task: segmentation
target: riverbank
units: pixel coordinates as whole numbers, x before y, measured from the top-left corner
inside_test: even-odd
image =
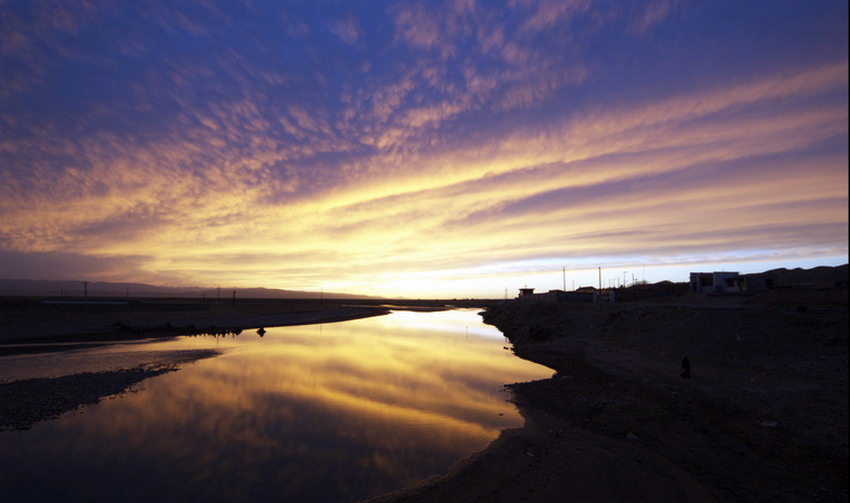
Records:
[[[373,503],[454,501],[458,502],[671,501],[846,501],[848,464],[847,289],[826,294],[712,298],[693,296],[667,300],[665,304],[541,304],[510,302],[488,310],[484,319],[506,333],[518,355],[557,370],[555,378],[509,386],[527,425],[505,432],[485,450],[457,464],[447,474],[410,489],[374,499]],[[682,357],[692,362],[691,378],[680,378]]]
[[[243,300],[232,303],[191,302],[184,299],[149,299],[120,302],[110,301],[47,301],[40,299],[8,299],[0,303],[0,343],[22,343],[112,341],[202,333],[220,333],[271,327],[335,322],[387,314],[389,309],[377,303],[370,305],[359,302],[356,306],[340,301],[300,300]]]

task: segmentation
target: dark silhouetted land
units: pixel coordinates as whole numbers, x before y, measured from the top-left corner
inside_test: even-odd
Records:
[[[805,282],[752,295],[708,295],[688,293],[664,284],[653,298],[648,288],[617,303],[468,302],[404,301],[411,308],[488,307],[484,319],[506,333],[518,355],[557,370],[554,378],[509,386],[527,423],[522,428],[507,430],[485,450],[461,461],[448,472],[409,489],[377,498],[373,502],[662,501],[847,501],[848,462],[848,298],[845,266],[842,285]],[[42,298],[12,297],[0,301],[0,338],[25,345],[0,345],[0,351],[32,351],[32,341],[89,341],[170,336],[185,333],[335,321],[385,313],[390,302],[374,300],[261,300],[212,303],[183,299],[138,299],[125,304],[44,303]],[[172,367],[157,367],[155,362],[105,375],[76,377],[65,382],[42,380],[2,384],[19,399],[58,385],[80,388],[78,404],[124,389],[146,373],[173,369],[192,360],[188,354]],[[34,420],[23,407],[11,427],[25,427]],[[62,411],[40,402],[36,408],[48,417]],[[691,365],[690,379],[681,377],[684,356]],[[93,395],[80,391],[93,386]]]
[[[489,309],[484,318],[507,334],[519,356],[549,366],[558,372],[552,379],[511,385],[515,400],[527,422],[523,428],[505,431],[489,448],[455,465],[447,476],[434,478],[419,487],[375,499],[373,503],[429,502],[714,501],[847,501],[848,445],[848,342],[847,283],[835,289],[789,288],[745,296],[712,296],[689,294],[639,302],[595,304],[553,304],[512,301]],[[691,363],[691,378],[680,377],[683,356]]]

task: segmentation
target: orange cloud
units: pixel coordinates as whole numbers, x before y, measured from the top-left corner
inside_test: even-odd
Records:
[[[646,87],[611,101],[603,66],[581,50],[593,34],[649,37],[674,11],[668,1],[642,6],[631,27],[623,27],[627,6],[603,11],[589,2],[509,2],[510,18],[472,1],[458,1],[437,12],[418,3],[391,8],[386,33],[374,30],[354,11],[312,25],[293,16],[281,25],[292,43],[330,31],[323,42],[351,52],[327,62],[319,44],[304,52],[254,36],[249,50],[223,49],[200,63],[167,54],[130,86],[118,112],[92,98],[75,119],[59,116],[34,121],[12,105],[1,114],[0,248],[14,253],[75,254],[140,265],[125,278],[142,281],[174,274],[191,282],[404,294],[406,289],[458,285],[535,272],[555,261],[580,266],[592,257],[600,261],[670,260],[688,263],[720,252],[756,258],[779,250],[791,256],[846,254],[847,164],[847,61],[822,59],[806,67],[789,63],[783,70],[705,79],[702,83],[645,98]],[[216,36],[211,27],[168,7],[150,15],[172,34],[188,33],[207,43]],[[2,39],[10,57],[41,62],[48,50],[34,43],[31,35],[15,29]],[[10,92],[20,94],[42,86],[49,67],[10,76]],[[55,41],[98,19],[76,16],[59,26],[52,15],[42,34]],[[145,45],[131,36],[121,44],[122,55],[138,57]],[[203,15],[227,15],[202,8]]]

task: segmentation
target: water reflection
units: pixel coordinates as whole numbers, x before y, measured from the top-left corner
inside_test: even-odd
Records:
[[[502,429],[523,423],[500,387],[505,383],[549,377],[551,370],[518,359],[503,349],[503,337],[470,310],[433,313],[406,313],[322,326],[267,328],[262,339],[252,330],[238,337],[188,338],[143,348],[169,350],[217,346],[227,348],[223,355],[144,382],[144,391],[101,404],[38,426],[22,434],[0,433],[0,463],[5,467],[0,476],[0,500],[78,500],[251,501],[351,501],[411,485],[435,473],[442,472],[459,459],[486,446]],[[34,482],[36,474],[50,473],[52,483]]]

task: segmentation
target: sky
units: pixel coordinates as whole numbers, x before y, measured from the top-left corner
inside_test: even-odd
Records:
[[[0,1],[0,278],[143,282],[166,286],[262,287],[419,298],[514,297],[518,288],[552,289],[596,285],[601,267],[604,285],[637,281],[687,281],[689,271],[758,271],[848,263],[848,6],[846,1],[694,1],[476,0],[418,1]]]

